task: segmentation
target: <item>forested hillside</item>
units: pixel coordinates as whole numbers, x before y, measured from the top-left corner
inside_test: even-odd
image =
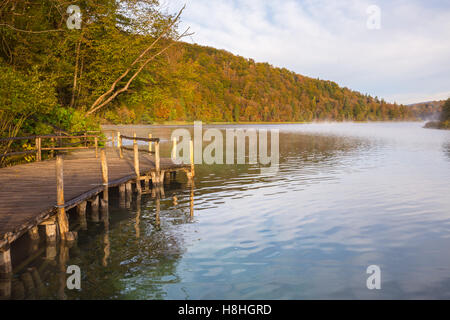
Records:
[[[178,30],[178,16],[168,14],[161,10],[157,0],[110,0],[100,1],[88,0],[67,2],[48,0],[0,0],[0,125],[1,135],[48,133],[57,127],[70,131],[77,131],[96,128],[100,122],[127,123],[150,123],[170,121],[190,121],[197,120],[223,122],[269,121],[267,122],[330,120],[401,120],[413,117],[409,108],[392,104],[339,86],[333,82],[308,78],[285,69],[275,68],[266,63],[258,63],[217,49],[184,43],[183,38],[187,33]],[[72,3],[80,6],[82,17],[81,29],[68,29],[66,22],[69,17],[67,6]]]
[[[138,121],[193,120],[238,122],[239,121],[268,121],[272,122],[285,121],[344,120],[391,120],[406,119],[411,117],[408,107],[392,104],[339,86],[333,82],[308,78],[285,69],[276,68],[267,63],[256,63],[252,60],[233,55],[225,51],[196,45],[182,44],[178,50],[170,53],[164,62],[163,73],[159,74],[156,83],[149,82],[118,108],[132,112]],[[115,111],[107,113],[107,118],[121,122],[122,117],[114,118]],[[156,93],[161,93],[160,100],[152,100]]]
[[[441,114],[443,105],[444,105],[445,101],[444,100],[440,100],[438,101],[432,101],[419,103],[408,105],[408,106],[412,111],[413,114],[418,118],[425,120],[438,120]]]

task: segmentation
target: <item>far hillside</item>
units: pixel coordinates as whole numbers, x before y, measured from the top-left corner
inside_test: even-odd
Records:
[[[412,104],[407,106],[411,108],[411,109],[414,115],[418,118],[424,120],[438,120],[440,116],[445,100],[440,100],[438,101],[432,101]]]

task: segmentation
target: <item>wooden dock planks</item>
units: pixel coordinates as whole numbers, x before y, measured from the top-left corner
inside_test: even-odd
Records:
[[[56,199],[56,178],[55,167],[56,161],[50,159],[49,161],[37,162],[0,169],[0,246],[4,243],[11,242],[27,231],[55,213]],[[102,176],[101,159],[95,157],[95,151],[82,151],[66,156],[64,160],[64,195],[66,207],[72,207],[101,192],[104,188]],[[133,156],[133,152],[125,152],[122,160],[117,149],[106,149],[106,155],[108,164],[109,186],[117,186],[126,182],[136,179]],[[155,165],[154,156],[140,152],[139,157],[140,175],[144,176],[155,171]],[[184,170],[189,171],[191,165],[175,164],[168,158],[161,158],[160,163],[161,170],[170,171]]]

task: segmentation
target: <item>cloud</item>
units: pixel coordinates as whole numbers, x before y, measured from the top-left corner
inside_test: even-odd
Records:
[[[187,0],[187,7],[183,17],[182,27],[190,26],[195,33],[192,38],[194,42],[222,49],[261,62],[268,62],[276,66],[284,67],[307,76],[335,81],[340,85],[366,93],[402,103],[410,103],[412,99],[428,100],[450,90],[450,6],[434,0],[426,1],[410,1],[402,0],[386,1],[344,0],[307,0],[303,1],[285,0]],[[374,4],[381,8],[381,30],[369,30],[366,25],[368,17],[367,8]],[[181,0],[166,0],[166,4],[173,13],[185,3]]]

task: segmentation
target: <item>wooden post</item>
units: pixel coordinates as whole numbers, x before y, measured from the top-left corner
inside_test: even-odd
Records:
[[[191,169],[191,173],[192,179],[195,175],[194,158],[194,145],[192,139],[190,142],[190,161]]]
[[[120,132],[117,132],[118,138],[118,145],[120,158],[123,158],[123,152],[122,148],[123,144],[123,140],[121,136]]]
[[[36,161],[41,161],[42,159],[41,141],[41,140],[40,136],[39,138],[38,136],[35,140],[36,150]]]
[[[7,279],[0,279],[0,300],[8,300],[11,298],[12,286],[12,278],[10,277],[5,278]]]
[[[46,240],[47,244],[51,244],[51,245],[55,243],[57,239],[57,229],[56,222],[52,219],[50,219],[41,223],[45,228]]]
[[[175,137],[173,137],[172,142],[172,147],[171,158],[172,160],[176,160],[177,150],[177,138]]]
[[[125,184],[123,184],[119,186],[119,205],[121,208],[125,208],[126,198],[126,193]]]
[[[55,139],[53,138],[51,138],[51,147],[54,148],[55,148]],[[52,149],[50,153],[51,154],[51,158],[54,158],[54,150]]]
[[[103,200],[107,201],[106,202],[106,204],[107,206],[109,201],[108,190],[108,183],[109,185],[108,178],[108,166],[107,162],[105,149],[102,149],[101,152],[101,161],[102,175],[102,179],[104,188],[103,195]]]
[[[91,207],[91,220],[95,222],[98,222],[99,220],[99,197],[97,194],[91,201],[90,199]]]
[[[160,171],[160,144],[159,142],[155,142],[155,169],[158,175],[159,175]]]
[[[149,181],[150,179],[148,175],[146,175],[144,179],[144,186],[146,191],[148,191],[150,189],[150,185]]]
[[[81,203],[77,206],[77,208],[78,220],[80,224],[81,229],[83,230],[87,230],[86,211],[87,202],[85,201]]]
[[[37,226],[36,226],[32,228],[31,228],[28,233],[29,233],[30,239],[33,241],[39,240],[39,231]]]
[[[114,131],[111,135],[111,145],[114,149],[115,145],[115,136]]]
[[[98,137],[93,138],[95,139],[95,153],[97,159],[98,157]]]
[[[89,146],[88,145],[87,132],[84,132],[84,137],[85,147]]]
[[[64,189],[64,184],[63,163],[63,159],[61,155],[58,155],[56,161],[57,197],[57,215],[60,233],[62,240],[66,240],[67,232],[69,232],[69,225],[65,210]]]
[[[152,143],[153,142],[149,141],[149,152],[152,152]],[[149,139],[152,139],[152,134],[150,134],[148,135]]]
[[[136,190],[139,194],[142,193],[140,177],[139,155],[138,145],[136,140],[135,139],[133,144],[134,154],[134,165],[136,177]],[[136,133],[135,136],[136,138]]]
[[[129,182],[125,184],[126,188],[126,207],[129,208],[130,208],[132,199],[132,186],[130,182]]]
[[[12,271],[12,265],[11,260],[10,247],[8,243],[5,247],[1,248],[0,249],[0,275],[4,276],[8,276],[11,275]]]

